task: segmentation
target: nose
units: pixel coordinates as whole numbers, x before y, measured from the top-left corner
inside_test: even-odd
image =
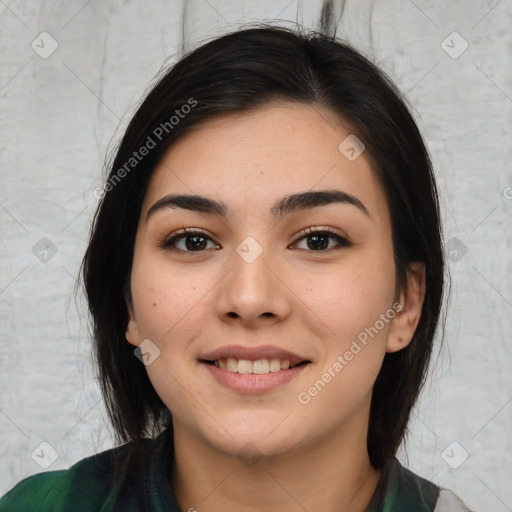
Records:
[[[289,316],[291,308],[291,292],[279,276],[279,271],[276,265],[265,251],[253,260],[245,258],[243,253],[234,251],[230,261],[231,269],[219,285],[215,304],[217,316],[224,322],[243,325],[248,328],[256,328],[260,326],[267,326],[283,320]]]

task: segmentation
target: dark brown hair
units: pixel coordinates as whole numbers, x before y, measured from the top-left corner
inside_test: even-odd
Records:
[[[153,171],[174,142],[192,129],[220,113],[249,111],[276,100],[290,101],[322,106],[339,115],[365,145],[376,175],[384,189],[391,215],[398,291],[404,286],[411,262],[424,262],[426,269],[426,291],[420,321],[411,342],[405,349],[386,355],[373,389],[367,444],[371,463],[380,470],[393,458],[404,436],[411,412],[425,377],[441,310],[445,269],[437,191],[428,153],[416,124],[397,88],[376,66],[349,45],[334,38],[311,31],[285,29],[266,25],[236,31],[210,41],[187,54],[163,74],[138,108],[127,129],[109,169],[109,176],[95,216],[89,245],[82,263],[83,278],[93,323],[95,352],[103,394],[112,422],[120,440],[139,442],[145,436],[153,436],[160,428],[160,415],[166,408],[152,386],[144,367],[125,338],[130,300],[130,277],[135,237],[143,200]],[[148,143],[150,137],[155,146],[135,163],[133,154]]]

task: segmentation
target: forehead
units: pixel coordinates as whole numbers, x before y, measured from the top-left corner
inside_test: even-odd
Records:
[[[159,198],[171,193],[204,195],[227,203],[233,212],[254,209],[263,210],[286,195],[318,189],[338,189],[358,197],[372,214],[379,216],[387,209],[386,201],[376,176],[364,152],[356,158],[347,159],[346,147],[351,145],[354,137],[348,125],[333,112],[318,105],[308,105],[297,103],[276,103],[246,112],[222,114],[196,127],[173,145],[153,173],[143,206],[143,216]]]

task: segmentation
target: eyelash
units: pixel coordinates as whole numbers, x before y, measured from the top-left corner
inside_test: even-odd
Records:
[[[313,252],[324,253],[333,249],[339,249],[349,247],[354,244],[340,235],[328,229],[309,227],[301,231],[297,237],[291,245],[297,244],[301,240],[308,237],[318,235],[325,235],[337,242],[337,246],[319,250],[310,250],[307,252]],[[163,249],[169,249],[187,253],[204,252],[204,250],[198,251],[192,251],[177,249],[174,245],[177,241],[185,238],[199,235],[213,242],[213,241],[205,232],[200,229],[187,230],[187,228],[183,228],[183,229],[163,238],[158,244],[159,247]]]

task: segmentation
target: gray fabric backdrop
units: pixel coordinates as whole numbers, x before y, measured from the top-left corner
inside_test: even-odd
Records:
[[[145,2],[132,0],[77,0],[69,2],[0,0],[0,177],[0,495],[28,474],[67,467],[84,456],[112,447],[112,439],[92,369],[83,296],[76,306],[72,294],[96,201],[92,190],[101,184],[101,166],[107,147],[122,118],[130,112],[163,62],[205,39],[252,21],[297,22],[318,30],[322,4],[321,0],[182,0]],[[336,32],[372,57],[405,91],[432,152],[440,188],[453,283],[444,350],[433,361],[431,377],[412,421],[406,449],[399,456],[415,472],[457,491],[474,510],[512,511],[511,419],[512,415],[511,331],[512,307],[511,275],[512,153],[511,137],[512,101],[512,1],[429,0],[335,0],[331,6]]]

